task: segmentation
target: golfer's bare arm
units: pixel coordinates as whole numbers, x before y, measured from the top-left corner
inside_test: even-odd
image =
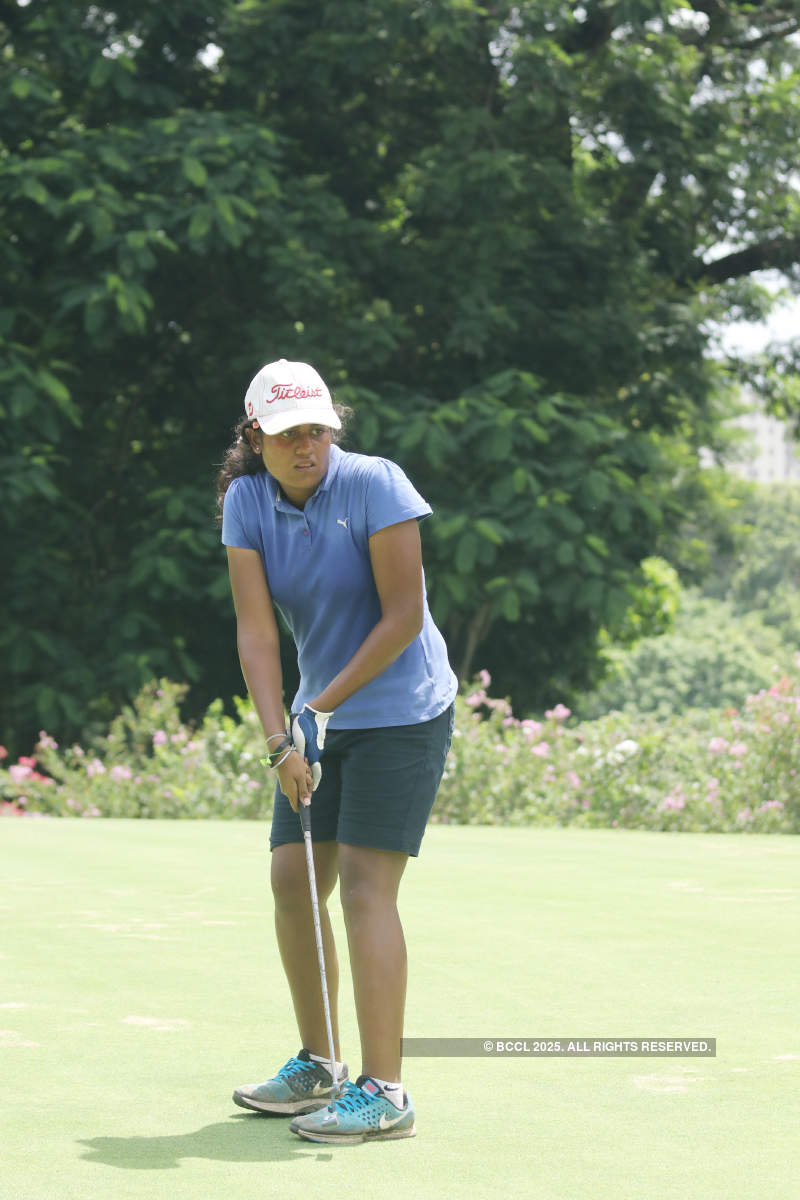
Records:
[[[369,540],[370,561],[381,608],[381,617],[353,656],[322,692],[309,703],[321,711],[332,711],[358,690],[385,670],[419,634],[423,626],[424,608],[421,541],[417,519],[413,519],[389,526],[374,533]]]
[[[227,547],[230,582],[237,622],[237,645],[243,676],[266,737],[282,732],[286,726],[283,704],[283,690],[279,635],[271,597],[261,557],[255,550],[233,547]],[[307,781],[306,767],[295,753],[280,770],[281,786],[286,795],[286,775],[299,786]],[[274,750],[281,740],[275,737],[269,745]],[[290,800],[296,800],[296,795],[289,795]]]

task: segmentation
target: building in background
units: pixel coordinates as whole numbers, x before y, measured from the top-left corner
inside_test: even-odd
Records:
[[[743,432],[743,437],[735,458],[731,457],[725,464],[726,468],[753,482],[765,483],[788,482],[800,482],[800,443],[794,438],[790,425],[766,413],[760,398],[756,393],[747,388],[741,398],[753,406],[730,423]],[[712,454],[702,456],[706,466],[714,461]]]

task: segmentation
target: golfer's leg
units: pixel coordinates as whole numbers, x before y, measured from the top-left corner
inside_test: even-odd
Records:
[[[362,1072],[389,1081],[400,1080],[401,1053],[407,974],[406,946],[396,903],[399,884],[408,859],[407,854],[340,844],[339,849],[340,892],[347,935],[362,1053]]]
[[[329,1052],[304,843],[291,843],[278,846],[272,851],[271,880],[275,910],[275,927],[280,954],[290,989],[302,1045],[312,1053],[327,1057]],[[336,1058],[341,1061],[338,1028],[338,965],[332,929],[325,901],[335,886],[337,875],[337,842],[314,843],[314,860],[332,1028]]]

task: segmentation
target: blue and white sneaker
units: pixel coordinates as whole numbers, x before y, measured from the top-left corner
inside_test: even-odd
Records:
[[[377,1082],[369,1076],[360,1076],[355,1084],[347,1081],[334,1105],[334,1114],[330,1112],[329,1107],[306,1116],[297,1116],[289,1125],[291,1131],[310,1141],[332,1144],[354,1144],[366,1141],[395,1139],[415,1136],[414,1109],[410,1098],[404,1093],[404,1107],[400,1110],[387,1098]]]
[[[239,1106],[257,1111],[289,1115],[313,1112],[329,1103],[333,1081],[330,1072],[326,1067],[312,1059],[306,1049],[302,1049],[296,1057],[290,1059],[274,1077],[260,1084],[242,1085],[233,1092],[233,1102]],[[347,1066],[343,1065],[343,1081],[348,1079]]]

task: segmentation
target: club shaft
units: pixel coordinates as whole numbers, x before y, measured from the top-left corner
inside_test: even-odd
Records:
[[[325,961],[318,901],[312,843],[310,830],[304,828],[304,838],[309,884],[322,994],[330,1061],[330,1070],[333,1082],[332,1101],[336,1097],[338,1090],[338,1080],[328,990]]]

